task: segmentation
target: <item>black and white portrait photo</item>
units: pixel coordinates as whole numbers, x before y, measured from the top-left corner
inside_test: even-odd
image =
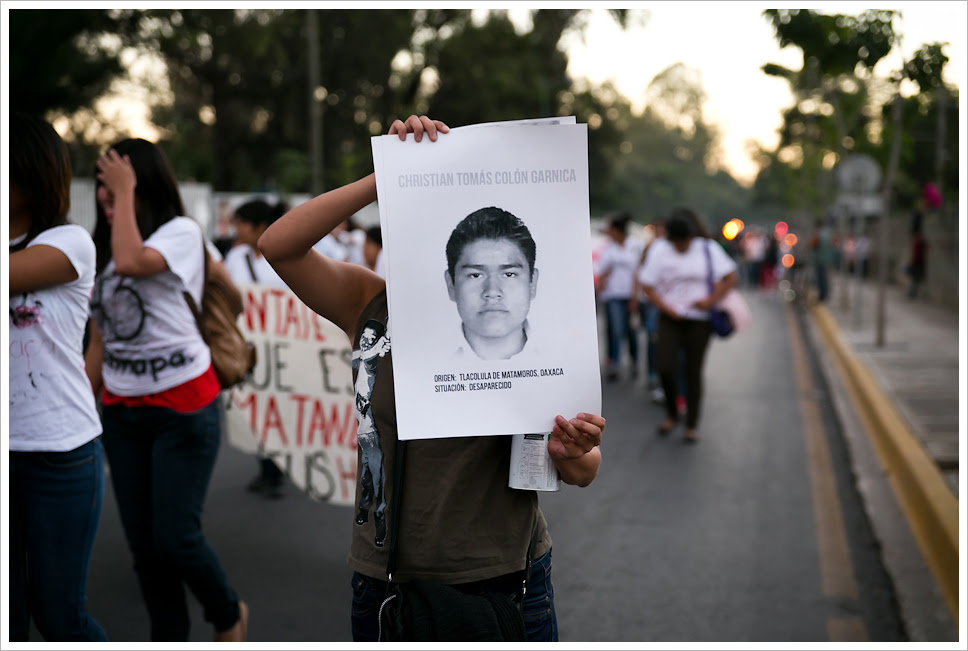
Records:
[[[456,350],[458,355],[470,353],[483,360],[504,360],[514,358],[532,346],[527,316],[537,290],[539,273],[535,266],[536,246],[530,231],[520,218],[500,208],[491,206],[477,210],[461,220],[451,234],[446,247],[447,267],[444,278],[450,300],[454,302],[461,321],[460,337]]]

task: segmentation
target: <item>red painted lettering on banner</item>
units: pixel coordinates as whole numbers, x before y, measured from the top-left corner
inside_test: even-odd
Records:
[[[246,328],[250,331],[266,332],[266,290],[262,290],[246,289],[244,313]]]
[[[310,316],[310,320],[313,330],[315,341],[320,342],[325,342],[327,339],[320,327],[322,318],[313,311]]]
[[[288,439],[285,433],[282,421],[274,395],[269,395],[268,398],[261,438],[263,443],[267,442],[269,429],[275,429],[282,444],[288,446]]]
[[[242,392],[232,391],[232,404],[241,410],[249,409],[249,427],[254,434],[259,431],[256,424],[257,410],[257,394],[250,393],[242,399],[238,398]],[[262,442],[264,445],[265,440],[263,435]]]
[[[338,475],[338,482],[341,495],[344,500],[348,499],[355,494],[356,478],[357,471],[356,462],[356,456],[349,459],[337,455],[334,459]],[[346,468],[346,462],[350,464]]]
[[[329,446],[333,444],[334,438],[338,444],[347,447],[355,447],[356,437],[356,419],[352,404],[347,403],[341,406],[334,404],[330,405],[330,418],[326,419],[325,404],[317,398],[314,402],[312,415],[307,435],[307,445],[312,446],[316,432],[319,432],[322,445]],[[342,407],[343,417],[341,421],[339,412]]]
[[[276,334],[284,336],[293,336],[299,339],[304,339],[308,338],[302,333],[302,322],[299,308],[302,304],[298,302],[296,298],[292,296],[288,296],[286,301],[284,317],[280,320]],[[290,326],[294,326],[295,332],[290,333]]]

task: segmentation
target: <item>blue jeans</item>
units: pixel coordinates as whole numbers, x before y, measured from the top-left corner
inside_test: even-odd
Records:
[[[238,597],[228,583],[220,561],[202,533],[201,519],[205,498],[220,444],[219,408],[217,401],[200,410],[186,414],[162,407],[132,407],[113,405],[104,407],[102,417],[104,429],[103,438],[111,470],[111,477],[122,523],[150,619],[152,641],[188,641],[190,622],[184,586],[188,587],[203,606],[205,618],[220,632],[231,628],[239,619]]]
[[[552,562],[550,550],[533,562],[523,606],[523,616],[529,642],[558,642],[558,631],[554,603],[554,594],[551,577]],[[357,642],[379,642],[379,610],[387,592],[388,583],[354,572],[351,582],[353,593],[351,620],[353,640]],[[516,581],[509,576],[486,581],[452,586],[468,593],[479,593],[487,590],[487,583],[492,582],[520,586],[520,574]]]
[[[658,377],[656,351],[659,311],[657,307],[651,303],[640,299],[639,306],[640,318],[645,332],[646,344],[646,366],[647,378],[650,383],[654,382],[658,382]]]
[[[630,328],[629,300],[622,298],[605,300],[608,341],[608,351],[609,363],[613,369],[617,367],[620,361],[622,339],[628,339],[629,351],[633,364],[633,368],[637,368],[638,352],[638,342],[637,333]]]
[[[102,449],[98,438],[73,450],[64,452],[9,452],[9,496],[10,641],[28,641],[30,618],[47,642],[73,641],[106,641],[107,637],[101,627],[86,611],[86,584],[90,559],[102,508],[104,489]]]

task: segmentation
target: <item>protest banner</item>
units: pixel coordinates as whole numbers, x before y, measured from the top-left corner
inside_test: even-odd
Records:
[[[581,411],[601,413],[601,392],[589,221],[586,125],[573,124],[518,124],[461,127],[439,135],[436,142],[385,136],[371,139],[389,272],[387,278],[398,435],[401,440],[415,439],[550,432],[557,413],[571,417]]]
[[[289,289],[250,284],[239,286],[245,305],[239,320],[240,330],[257,349],[257,363],[250,377],[243,383],[223,393],[224,423],[230,444],[242,451],[269,456],[296,486],[315,500],[348,505],[354,502],[357,461],[356,421],[349,341],[342,330],[310,309]]]

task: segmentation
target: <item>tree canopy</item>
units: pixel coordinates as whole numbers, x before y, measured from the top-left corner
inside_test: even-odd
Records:
[[[639,115],[612,87],[592,87],[567,75],[567,57],[560,45],[564,34],[583,29],[589,10],[569,8],[531,10],[529,26],[514,25],[504,10],[480,14],[467,9],[316,9],[319,80],[312,86],[309,55],[311,32],[308,10],[270,9],[151,9],[11,11],[11,90],[11,108],[71,119],[75,169],[89,169],[108,136],[77,117],[124,74],[124,52],[149,53],[165,61],[167,98],[152,105],[151,118],[179,178],[211,183],[216,190],[302,192],[311,189],[310,120],[315,106],[321,111],[324,187],[341,185],[373,169],[368,138],[385,130],[391,119],[425,111],[455,126],[478,122],[573,114],[589,125],[590,191],[593,215],[625,208],[643,222],[663,215],[678,205],[691,205],[711,221],[727,219],[746,209],[748,192],[720,168],[716,129],[706,122],[701,109],[706,97],[696,74],[680,64],[664,72],[653,84],[649,110]],[[609,10],[613,19],[624,25],[630,19],[630,10]],[[60,36],[55,56],[49,49],[51,24]]]

